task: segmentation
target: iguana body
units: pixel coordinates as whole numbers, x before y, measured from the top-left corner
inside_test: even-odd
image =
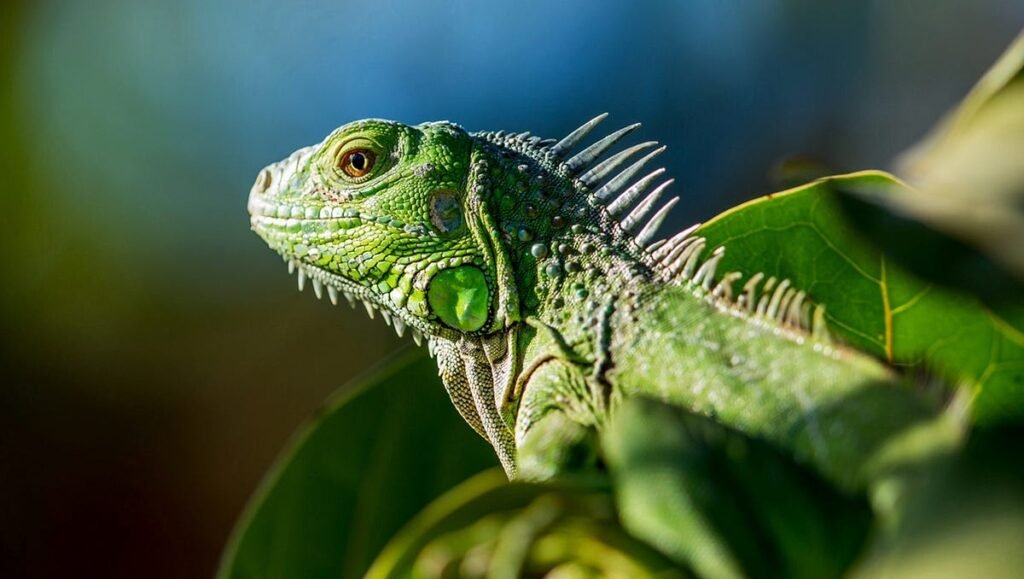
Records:
[[[592,465],[600,459],[595,437],[625,396],[648,395],[705,415],[740,431],[772,441],[844,488],[858,488],[881,475],[874,457],[901,432],[940,413],[880,362],[830,343],[823,335],[822,312],[786,283],[717,272],[720,252],[707,253],[703,240],[689,232],[652,244],[655,232],[676,199],[660,204],[669,181],[659,183],[662,169],[644,174],[644,166],[663,150],[648,142],[611,154],[612,146],[636,126],[621,129],[585,148],[579,145],[603,115],[557,142],[523,134],[469,133],[447,122],[410,126],[378,120],[360,121],[340,128],[319,143],[261,171],[248,202],[254,229],[298,271],[300,288],[308,277],[317,292],[364,302],[371,315],[378,309],[401,335],[409,327],[418,343],[425,336],[449,394],[463,417],[492,444],[510,477],[545,478]]]

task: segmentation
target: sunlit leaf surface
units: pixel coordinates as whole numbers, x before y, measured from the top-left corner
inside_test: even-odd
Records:
[[[974,392],[973,416],[982,423],[1024,414],[1024,309],[1012,306],[996,314],[975,299],[935,287],[904,272],[856,234],[843,220],[836,192],[840,186],[901,187],[891,176],[875,171],[834,177],[751,201],[718,216],[701,227],[699,233],[708,239],[709,247],[727,246],[720,272],[739,271],[748,276],[760,271],[772,276],[790,279],[794,286],[804,289],[816,302],[825,305],[831,331],[847,343],[899,366],[925,364],[951,380],[964,381]]]

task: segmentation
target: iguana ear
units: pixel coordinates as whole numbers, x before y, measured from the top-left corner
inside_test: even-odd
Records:
[[[493,218],[484,197],[487,169],[487,161],[481,157],[479,151],[474,150],[471,156],[471,168],[466,188],[465,209],[466,222],[485,262],[486,268],[485,274],[493,286],[490,293],[493,312],[490,326],[485,330],[492,332],[503,330],[521,320],[518,286],[513,274],[513,268],[506,251],[497,222]]]

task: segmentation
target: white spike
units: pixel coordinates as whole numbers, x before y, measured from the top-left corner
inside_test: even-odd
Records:
[[[625,136],[639,127],[641,123],[637,123],[624,127],[606,136],[589,146],[568,160],[564,162],[565,167],[571,172],[575,174],[589,166],[610,148]]]
[[[430,357],[435,357],[436,355],[435,341],[432,339],[428,339],[427,342],[428,353]]]
[[[762,272],[758,272],[747,281],[743,287],[743,293],[740,297],[740,305],[744,306],[749,311],[753,312],[757,299],[757,286],[765,276]]]
[[[719,282],[715,286],[712,291],[712,295],[727,300],[731,300],[733,296],[733,284],[741,278],[742,274],[739,272],[730,272],[725,274]]]
[[[352,294],[348,292],[344,292],[344,296],[346,300],[352,309],[355,309],[356,305],[355,300]]]
[[[667,239],[661,239],[656,241],[645,247],[646,251],[652,256],[670,240]]]
[[[828,341],[830,337],[827,327],[825,315],[825,307],[822,305],[818,305],[814,307],[812,323],[812,335],[816,338],[821,340]]]
[[[650,141],[629,147],[611,156],[605,160],[599,163],[580,177],[580,181],[585,185],[589,187],[595,185],[624,163],[630,157],[642,150],[649,148],[658,144],[656,141]]]
[[[338,305],[338,291],[333,285],[328,285],[327,288],[328,295],[330,302],[334,305]]]
[[[706,290],[710,290],[713,281],[715,276],[718,264],[724,256],[725,248],[719,245],[712,253],[711,256],[700,265],[693,277],[693,283],[701,286]]]
[[[568,135],[558,142],[550,147],[549,151],[556,156],[561,156],[567,153],[590,132],[593,128],[607,117],[609,113],[603,113],[574,130]]]
[[[621,223],[621,227],[628,232],[633,232],[645,218],[664,192],[675,180],[670,179],[660,185],[649,194],[631,211]]]
[[[298,289],[300,292],[304,290],[306,279],[306,274],[305,270],[300,267],[298,270],[297,283]]]
[[[678,196],[671,199],[663,205],[647,223],[636,236],[636,242],[639,246],[643,247],[647,246],[651,239],[656,235],[658,230],[670,211],[679,200]]]
[[[663,167],[653,171],[640,179],[621,194],[606,207],[609,214],[614,216],[618,214],[634,201],[639,195],[643,193],[650,184],[653,181],[666,171]]]
[[[699,242],[693,244],[683,255],[689,254],[682,266],[681,277],[688,280],[692,279],[696,269],[701,254],[706,245],[705,241],[702,237]]]
[[[414,343],[418,346],[422,346],[423,338],[423,334],[419,330],[413,329],[412,332],[412,336]]]
[[[780,324],[785,325],[786,321],[786,316],[788,312],[788,308],[790,303],[797,292],[794,288],[790,287],[783,294],[777,308],[775,318]]]
[[[392,321],[392,319],[390,313],[386,310],[382,308],[381,313],[382,317],[387,325],[391,327]]]
[[[672,271],[681,267],[681,262],[686,260],[683,255],[688,248],[704,239],[700,237],[687,237],[677,244],[672,250],[661,262],[665,264],[667,270]]]
[[[319,279],[315,278],[311,278],[314,293],[317,299],[322,299],[323,291],[323,284]]]
[[[396,316],[394,319],[394,329],[399,338],[403,337],[406,329],[406,325],[404,321],[400,317]]]
[[[603,201],[607,201],[609,197],[618,192],[631,180],[636,176],[650,160],[659,155],[667,149],[663,146],[649,153],[618,174],[593,193],[597,199]]]
[[[369,318],[374,320],[375,315],[375,311],[374,307],[371,303],[367,301],[362,301]]]
[[[294,272],[296,268],[296,264],[294,260],[288,260],[287,265],[287,267],[289,275],[294,273]]]
[[[755,310],[755,315],[762,316],[766,315],[767,308],[771,298],[770,292],[772,292],[778,280],[773,276],[768,278],[764,284],[761,291],[761,295],[757,303]]]
[[[649,249],[652,257],[657,261],[663,261],[667,262],[671,261],[671,254],[676,253],[678,246],[689,240],[691,235],[701,224],[697,223],[677,233],[667,240],[666,239],[664,244],[657,248],[651,246]]]
[[[677,256],[675,251],[666,262],[669,264],[666,268],[669,274],[669,279],[673,279],[681,276],[692,259],[703,250],[705,243],[704,238],[697,237],[686,240],[681,246]]]
[[[802,290],[798,291],[790,303],[786,313],[786,323],[792,326],[803,327],[805,326],[805,320],[802,319],[803,304],[807,294]]]
[[[765,315],[771,318],[775,318],[779,310],[779,308],[783,295],[790,285],[790,281],[787,279],[783,279],[774,290],[765,311]]]

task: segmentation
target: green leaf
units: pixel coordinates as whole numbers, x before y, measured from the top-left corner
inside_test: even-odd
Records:
[[[711,578],[748,577],[794,577],[819,578],[840,576],[853,561],[866,538],[872,518],[865,498],[847,496],[766,442],[752,438],[709,419],[653,399],[635,398],[624,401],[607,429],[602,434],[602,443],[613,479],[623,524],[635,535],[650,542],[681,563],[691,566],[699,576]]]
[[[607,479],[595,478],[542,484],[521,482],[508,483],[500,471],[495,470],[472,478],[432,503],[390,542],[367,574],[366,579],[466,577],[514,578],[521,577],[602,577],[659,578],[683,577],[672,562],[647,545],[628,535],[619,525]]]
[[[725,212],[702,226],[697,233],[707,238],[709,248],[721,245],[728,247],[719,271],[740,271],[748,276],[757,272],[788,279],[825,307],[831,331],[845,342],[897,365],[911,366],[923,363],[950,379],[967,383],[973,394],[973,415],[981,424],[1024,417],[1024,310],[1019,303],[995,313],[972,298],[924,283],[899,268],[849,227],[840,208],[839,189],[855,187],[906,187],[882,172],[864,172],[824,179],[808,185],[757,199]]]
[[[322,414],[304,428],[268,474],[243,515],[224,554],[218,579],[301,577],[307,579],[362,576],[383,545],[426,504],[465,478],[497,464],[493,450],[458,416],[438,378],[433,362],[419,350],[394,357],[365,379],[350,387],[328,404]]]
[[[984,251],[929,224],[913,210],[914,204],[907,201],[925,194],[891,181],[860,183],[853,181],[833,181],[844,217],[865,240],[869,241],[885,254],[887,258],[923,280],[977,297],[990,308],[1001,310],[1024,302],[1024,284]]]

